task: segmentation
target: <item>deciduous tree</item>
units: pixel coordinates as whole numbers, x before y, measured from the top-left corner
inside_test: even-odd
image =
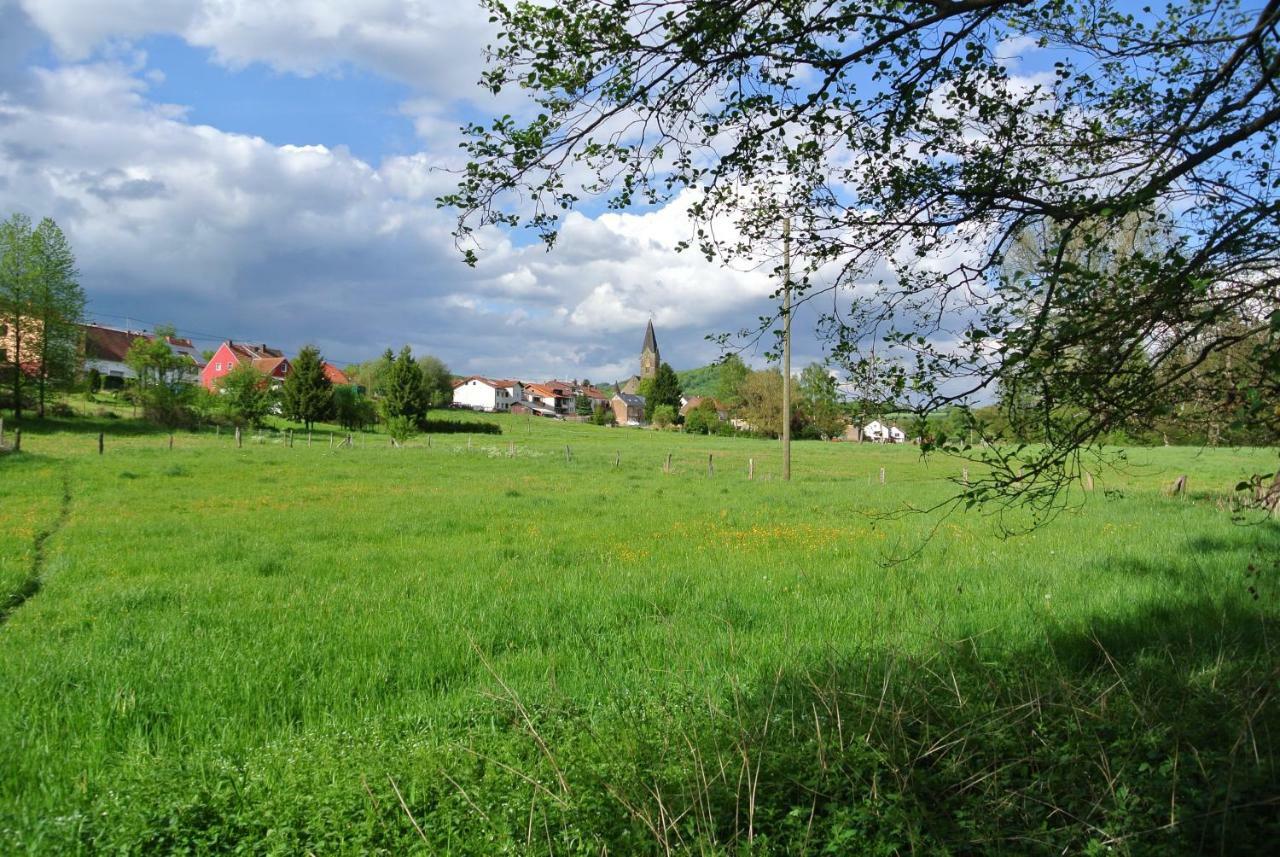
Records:
[[[1059,416],[1042,446],[981,449],[988,465],[966,498],[1027,500],[1046,513],[1060,507],[1062,487],[1081,473],[1081,456],[1114,429],[1149,417],[1178,379],[1237,340],[1221,324],[1237,317],[1263,342],[1255,359],[1267,366],[1280,348],[1280,188],[1273,156],[1280,134],[1280,4],[1201,0],[1139,8],[1113,0],[994,0],[941,3],[700,0],[522,3],[485,0],[500,33],[481,83],[493,92],[522,89],[535,108],[466,127],[470,160],[456,191],[441,201],[458,209],[461,241],[484,225],[526,226],[553,244],[563,215],[588,197],[605,195],[614,207],[668,202],[684,190],[694,225],[688,242],[712,258],[777,261],[783,223],[791,223],[793,296],[798,304],[834,292],[820,326],[838,357],[857,364],[877,344],[894,377],[889,386],[919,414],[960,402],[982,403],[1011,372],[1060,400],[1078,382],[1040,356],[1087,350],[1105,396]],[[1122,232],[1139,211],[1159,218],[1167,238],[1103,275],[1079,269],[1065,250]],[[1008,275],[1003,260],[1027,228],[1051,222],[1055,249],[1036,276]],[[1136,384],[1121,378],[1139,349],[1152,370]],[[1014,43],[1029,57],[1023,74],[1009,60]]]

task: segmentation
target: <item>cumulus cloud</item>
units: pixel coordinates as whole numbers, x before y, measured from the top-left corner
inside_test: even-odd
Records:
[[[64,58],[76,61],[88,59],[100,45],[115,39],[131,40],[155,34],[177,34],[193,46],[208,48],[221,63],[234,67],[260,62],[284,72],[305,75],[338,72],[347,64],[369,69],[442,96],[453,97],[473,87],[480,71],[480,50],[493,33],[486,16],[471,4],[420,0],[276,0],[116,0],[105,15],[100,0],[21,0],[22,7]]]
[[[704,335],[737,328],[768,309],[769,282],[759,273],[727,270],[671,248],[690,231],[684,213],[687,198],[646,213],[569,216],[556,252],[491,231],[479,236],[485,252],[477,269],[464,267],[450,235],[451,220],[433,201],[454,179],[440,168],[454,155],[431,149],[370,165],[340,147],[274,145],[260,138],[191,123],[183,106],[156,103],[149,97],[152,75],[140,53],[121,45],[88,61],[30,69],[0,95],[0,210],[52,216],[69,232],[94,312],[109,321],[170,322],[196,334],[270,341],[291,350],[314,341],[337,360],[360,360],[405,343],[443,357],[455,370],[535,378],[567,375],[609,381],[634,373],[644,322],[653,315],[666,359],[681,368],[706,362],[719,354]],[[68,31],[70,47],[106,36]]]

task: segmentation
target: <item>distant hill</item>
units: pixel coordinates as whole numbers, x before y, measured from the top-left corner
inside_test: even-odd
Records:
[[[677,375],[680,381],[683,394],[688,397],[699,396],[714,396],[719,376],[719,364],[710,364],[705,366],[687,370],[678,371]]]

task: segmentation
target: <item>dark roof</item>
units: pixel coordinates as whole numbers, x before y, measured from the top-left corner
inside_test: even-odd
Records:
[[[619,392],[614,397],[620,399],[628,406],[644,406],[645,400],[643,396]]]
[[[651,351],[656,354],[658,350],[652,319],[650,319],[648,323],[642,347],[642,352],[647,351]]]
[[[84,325],[85,337],[85,359],[123,363],[132,343],[137,339],[150,339],[145,334],[94,325]]]

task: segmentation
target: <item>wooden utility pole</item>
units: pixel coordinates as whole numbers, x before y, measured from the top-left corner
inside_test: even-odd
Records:
[[[781,432],[783,451],[782,478],[785,482],[791,479],[791,393],[790,389],[791,371],[791,268],[790,245],[791,222],[789,215],[783,224],[783,303],[782,316],[783,322],[782,423]]]

